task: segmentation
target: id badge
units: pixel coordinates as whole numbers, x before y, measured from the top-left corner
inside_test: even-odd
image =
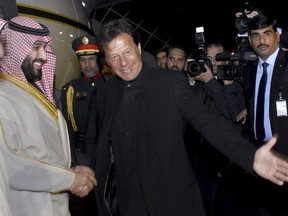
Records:
[[[280,100],[277,100],[276,103],[277,117],[286,116],[287,116],[287,105],[286,100],[282,100],[284,99]]]

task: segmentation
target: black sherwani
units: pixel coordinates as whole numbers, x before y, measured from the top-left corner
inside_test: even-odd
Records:
[[[138,114],[134,120],[136,125],[135,147],[133,155],[138,177],[138,190],[142,191],[141,204],[145,209],[142,215],[157,216],[189,216],[193,215],[198,216],[205,214],[203,208],[199,187],[185,147],[183,136],[184,121],[192,125],[197,130],[214,146],[249,172],[252,172],[252,165],[256,149],[236,132],[230,129],[225,119],[221,117],[211,116],[200,100],[191,90],[185,74],[163,69],[150,67],[144,64],[141,73],[141,84],[137,102]],[[124,185],[123,179],[117,179],[117,164],[125,167],[124,161],[117,160],[118,156],[113,157],[110,144],[117,141],[110,139],[115,115],[118,110],[117,103],[119,95],[121,80],[116,77],[106,82],[103,89],[98,89],[98,104],[101,128],[100,135],[97,145],[96,166],[95,171],[98,182],[98,208],[101,215],[108,215],[107,203],[112,203],[103,197],[111,197],[110,178],[107,178],[113,160],[115,160],[116,182]],[[137,209],[125,209],[126,206],[117,206],[126,211],[119,215],[130,216],[136,216]],[[118,201],[122,205],[126,205]]]

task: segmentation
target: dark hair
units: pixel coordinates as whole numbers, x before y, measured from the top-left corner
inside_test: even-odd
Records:
[[[163,52],[165,52],[167,55],[167,48],[163,47],[160,48],[159,48],[155,51],[154,52],[154,56],[156,57],[157,54]]]
[[[269,27],[267,26],[272,26],[274,31],[277,31],[277,23],[276,19],[268,17],[262,13],[262,14],[257,15],[253,17],[250,21],[248,25],[248,34],[250,35],[252,30],[257,30],[261,29]]]
[[[102,26],[99,33],[97,42],[100,47],[100,51],[101,49],[103,51],[105,46],[111,41],[118,36],[124,33],[125,33],[129,34],[137,46],[140,42],[140,35],[133,26],[124,19],[112,19],[102,25]]]
[[[214,39],[213,39],[207,42],[206,46],[205,48],[207,53],[207,49],[211,47],[223,47],[224,52],[226,50],[225,47],[224,43],[221,39],[217,38],[216,38]]]
[[[179,49],[183,51],[184,51],[185,55],[185,59],[187,59],[188,58],[187,53],[187,52],[184,46],[180,44],[173,44],[175,45],[170,45],[168,48],[166,54],[167,52],[167,56],[168,56],[171,50],[174,49]]]

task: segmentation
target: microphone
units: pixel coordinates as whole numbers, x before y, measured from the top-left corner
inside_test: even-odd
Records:
[[[217,53],[215,57],[216,59],[216,61],[227,61],[231,59],[230,54],[226,52],[222,52],[224,53]]]

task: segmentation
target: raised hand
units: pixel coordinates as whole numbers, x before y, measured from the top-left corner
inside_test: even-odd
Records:
[[[275,144],[276,144],[278,136],[274,136],[269,142],[258,149],[255,154],[253,166],[255,172],[260,176],[278,185],[282,185],[285,183],[283,182],[288,182],[288,158],[278,153],[272,149]]]

